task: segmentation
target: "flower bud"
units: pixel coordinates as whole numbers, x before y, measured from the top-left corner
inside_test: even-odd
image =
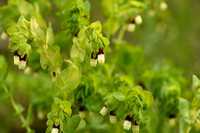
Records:
[[[80,118],[84,119],[86,115],[83,107],[80,107],[79,112],[79,114]]]
[[[131,127],[131,123],[132,119],[129,115],[125,118],[127,119],[124,121],[123,127],[125,130],[129,130]]]
[[[174,116],[172,113],[169,117],[169,123],[170,127],[174,127],[176,124],[175,114]]]
[[[19,69],[25,69],[26,65],[26,53],[22,59],[20,56],[20,60],[18,66]]]
[[[20,57],[18,53],[16,52],[14,52],[14,64],[17,65],[19,64]]]
[[[92,53],[90,63],[91,68],[92,67],[96,67],[97,63],[97,56],[94,55],[94,53]],[[95,57],[94,58],[94,56],[95,56]]]
[[[100,114],[103,116],[105,116],[107,114],[107,110],[106,105],[100,110]]]
[[[31,72],[31,68],[29,66],[25,68],[24,73],[26,74],[30,74]]]
[[[51,133],[58,133],[59,131],[59,129],[55,127],[53,127],[51,131]]]
[[[137,15],[135,18],[135,23],[139,25],[142,24],[143,21],[141,15]]]
[[[127,27],[127,31],[130,32],[134,32],[136,27],[135,22],[134,20],[133,22],[129,23]]]
[[[104,64],[105,60],[103,48],[99,48],[98,56],[98,60],[99,64]]]
[[[168,6],[166,2],[161,2],[159,6],[160,10],[164,11],[165,10],[169,7]]]
[[[73,40],[73,44],[75,44],[78,40],[78,38],[77,33],[73,38],[72,42]]]
[[[37,116],[39,120],[43,120],[45,117],[44,113],[40,110],[37,112]]]
[[[110,113],[110,123],[112,124],[116,124],[117,120],[116,116],[112,110]]]
[[[139,133],[139,125],[135,122],[137,121],[135,121],[132,128],[133,133]]]

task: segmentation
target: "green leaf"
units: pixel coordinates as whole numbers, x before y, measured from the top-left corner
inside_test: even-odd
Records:
[[[101,22],[99,21],[97,21],[93,23],[88,27],[93,28],[95,29],[97,33],[101,33],[102,29]]]
[[[63,102],[64,108],[64,110],[62,110],[70,116],[71,116],[72,112],[71,105],[69,101],[65,101]]]
[[[74,133],[74,132],[78,127],[81,119],[80,118],[78,115],[73,115],[70,119],[68,124],[67,125],[67,133]]]
[[[119,101],[123,102],[124,100],[125,102],[125,94],[121,92],[115,92],[113,96]]]
[[[19,44],[28,42],[27,41],[27,39],[23,34],[19,33],[13,36],[11,41],[14,41],[12,42]]]
[[[200,84],[200,82],[197,76],[193,75],[193,79],[192,88],[194,92],[199,86]]]
[[[19,32],[18,28],[15,26],[13,27],[11,27],[7,29],[7,33],[11,36],[13,36]]]
[[[57,87],[68,92],[68,93],[74,90],[79,84],[81,80],[82,74],[81,69],[76,66],[74,64],[70,66],[62,71],[61,70],[60,77],[59,79],[57,76],[56,81],[56,83]]]
[[[144,95],[144,99],[143,103],[145,103],[147,108],[148,109],[152,109],[154,104],[154,100],[152,94],[148,91],[143,91]]]
[[[26,37],[28,38],[29,36],[29,30],[28,26],[29,26],[30,28],[30,25],[28,21],[22,16],[20,16],[19,21],[18,19],[17,26],[18,28],[20,33],[21,33]],[[28,25],[27,27],[27,23]]]

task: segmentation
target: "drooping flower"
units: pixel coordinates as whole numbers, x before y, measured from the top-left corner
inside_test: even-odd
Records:
[[[139,25],[142,24],[143,21],[141,15],[137,15],[135,18],[135,23]]]
[[[98,56],[98,60],[99,64],[104,64],[105,60],[105,58],[103,48],[99,48]]]
[[[96,67],[97,63],[97,55],[93,54],[95,53],[93,51],[91,55],[90,66],[92,67]]]
[[[20,59],[20,55],[16,52],[14,52],[14,59],[13,57],[14,61],[14,64],[17,65],[19,64]]]
[[[100,110],[100,114],[103,116],[105,116],[106,115],[108,110],[107,109],[106,105]]]
[[[123,126],[123,127],[125,130],[129,130],[131,128],[131,124],[132,118],[128,115],[125,120]]]
[[[20,57],[19,61],[20,59],[18,66],[19,69],[25,69],[26,67],[26,61],[27,63],[26,58],[26,53],[23,58]]]
[[[110,123],[112,124],[116,124],[117,120],[116,116],[113,111],[110,111]]]

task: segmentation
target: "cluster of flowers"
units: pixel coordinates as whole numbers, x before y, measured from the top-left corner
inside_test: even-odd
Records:
[[[133,122],[133,126],[132,124],[133,118],[128,115],[124,121],[123,128],[126,130],[130,130],[132,125],[132,129],[133,133],[139,133],[139,126],[136,122],[136,121]],[[110,111],[110,123],[112,124],[116,124],[117,121],[116,114],[115,115],[113,111]],[[100,110],[100,114],[103,116],[105,116],[106,115],[108,111],[106,105]]]
[[[97,63],[97,60],[99,64],[104,64],[105,60],[105,58],[103,48],[99,48],[99,51],[97,56],[94,52],[92,52],[91,57],[90,64],[92,67],[96,67]]]
[[[26,67],[27,60],[27,56],[26,53],[22,59],[21,57],[18,53],[18,52],[15,51],[14,54],[14,64],[18,66],[19,69],[25,69]]]
[[[137,25],[141,25],[143,21],[141,15],[136,15],[136,17],[130,22],[129,23],[127,26],[127,31],[132,32],[134,32],[136,27],[136,23]]]

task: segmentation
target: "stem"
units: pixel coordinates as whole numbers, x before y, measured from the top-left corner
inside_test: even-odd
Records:
[[[117,42],[121,42],[123,38],[125,31],[125,27],[123,26],[120,30],[118,36],[117,40],[119,41]]]
[[[191,127],[192,126],[188,125],[185,131],[185,133],[189,133],[191,129]]]
[[[24,116],[20,113],[19,114],[19,109],[17,105],[12,96],[9,97],[11,103],[13,107],[17,114],[18,112],[19,116],[19,117],[23,125],[24,125],[25,121],[25,120]],[[6,94],[8,94],[8,89],[4,83],[5,82],[2,82],[2,86]],[[25,126],[25,127],[28,132],[32,131],[31,130],[30,126],[28,125]]]

